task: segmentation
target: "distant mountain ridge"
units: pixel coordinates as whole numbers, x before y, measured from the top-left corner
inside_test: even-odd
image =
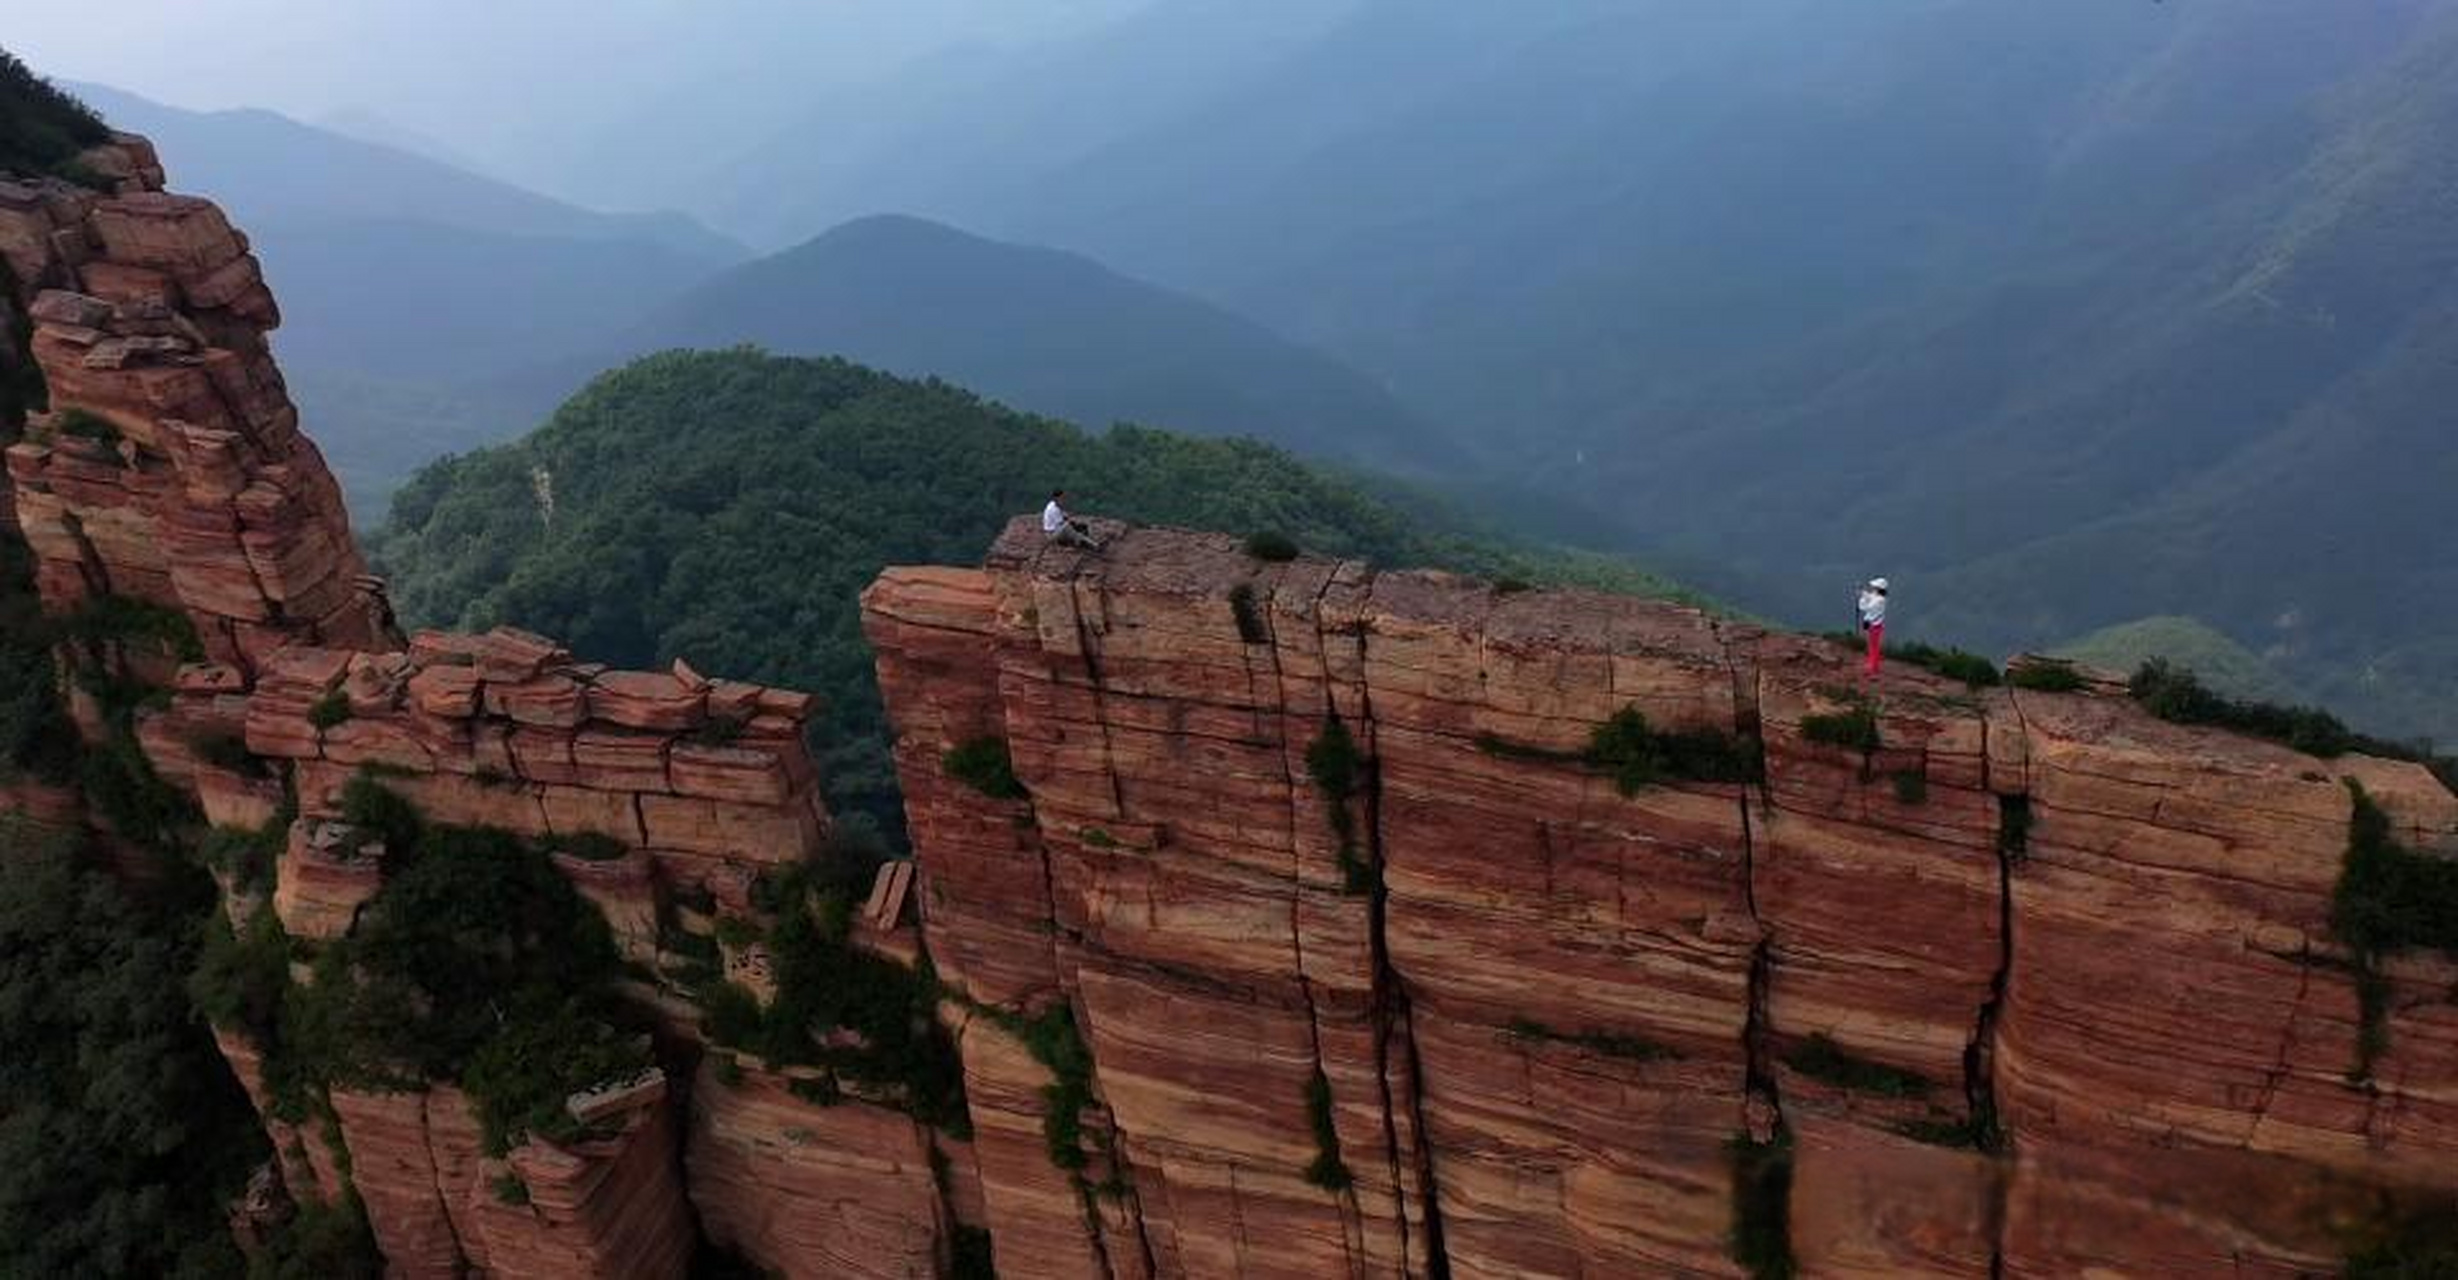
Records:
[[[180,165],[178,176],[191,189],[208,191],[230,206],[234,218],[250,225],[346,218],[424,222],[503,234],[629,241],[662,246],[680,256],[715,264],[747,257],[745,246],[680,213],[629,214],[592,211],[451,165],[422,153],[338,132],[260,108],[194,112],[101,84],[73,83],[66,86],[115,125],[146,135]]]
[[[673,347],[708,349],[750,344],[785,355],[836,355],[904,376],[944,378],[1028,411],[1099,428],[1124,421],[1207,435],[1247,435],[1318,457],[1349,459],[1414,472],[1461,461],[1456,445],[1417,421],[1374,382],[1340,363],[1216,306],[1118,274],[1081,255],[994,241],[921,218],[883,214],[847,222],[794,249],[733,267],[658,307],[608,350],[572,363],[593,373],[620,358]]]
[[[2444,515],[2458,465],[2445,407],[2458,399],[2458,207],[2458,8],[2442,1],[2002,4],[1989,0],[1759,0],[1723,5],[1370,0],[1327,6],[1286,40],[1247,30],[1209,73],[1150,82],[1137,73],[1199,52],[1226,10],[1213,0],[1159,0],[1149,12],[1038,62],[954,67],[962,92],[917,83],[913,111],[870,123],[869,160],[829,172],[830,191],[899,191],[924,215],[954,210],[988,234],[1077,248],[1134,275],[1205,295],[1368,372],[1409,409],[1481,454],[1465,477],[1481,490],[1546,494],[1514,517],[1595,531],[1757,610],[1815,624],[1869,571],[1894,570],[1926,633],[2011,650],[2149,615],[2189,614],[2273,661],[2293,683],[2386,733],[2458,735],[2458,529]],[[970,130],[949,103],[988,103]]]
[[[586,210],[410,152],[321,129],[266,110],[190,112],[98,84],[73,89],[117,127],[145,134],[169,157],[171,188],[213,197],[246,229],[283,304],[285,324],[273,338],[306,413],[356,508],[367,514],[408,470],[433,456],[514,434],[534,421],[517,401],[487,388],[486,378],[585,344],[748,253],[742,247],[679,214],[621,215]]]

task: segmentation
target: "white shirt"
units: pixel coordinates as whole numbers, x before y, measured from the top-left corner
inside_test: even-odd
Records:
[[[1875,626],[1883,624],[1885,620],[1887,598],[1886,594],[1864,586],[1858,596],[1858,610],[1863,626]]]
[[[1066,525],[1067,517],[1059,502],[1054,498],[1046,505],[1042,515],[1042,526],[1046,534],[1056,534]]]

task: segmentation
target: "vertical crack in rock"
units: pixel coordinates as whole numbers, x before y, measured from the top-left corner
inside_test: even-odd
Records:
[[[1414,1033],[1411,1000],[1404,981],[1390,962],[1387,934],[1388,890],[1382,818],[1382,762],[1366,656],[1367,632],[1362,626],[1346,634],[1355,647],[1358,732],[1366,744],[1363,794],[1365,855],[1372,872],[1368,903],[1368,937],[1371,962],[1377,1075],[1382,1097],[1385,1139],[1399,1213],[1405,1269],[1423,1252],[1423,1274],[1435,1280],[1448,1280],[1450,1274],[1435,1164],[1423,1097],[1425,1075]],[[1395,1030],[1405,1055],[1407,1087],[1404,1099],[1393,1096],[1391,1054]],[[1413,1138],[1413,1170],[1403,1170],[1397,1116],[1402,1105],[1407,1106]],[[1415,1175],[1423,1224],[1422,1243],[1412,1234],[1406,1210],[1409,1171]]]
[[[2006,1145],[1999,1116],[1996,1081],[1998,1036],[2015,956],[2013,878],[2020,845],[2028,842],[2031,818],[2027,776],[2021,793],[1996,792],[1996,761],[1990,753],[1991,736],[1983,726],[1982,737],[1982,778],[1997,796],[1998,820],[1994,849],[1997,861],[1998,905],[1998,954],[1987,997],[1980,1008],[1963,1059],[1968,1122],[1984,1150],[2001,1154]],[[2002,1161],[1992,1173],[1988,1229],[1991,1243],[1990,1276],[2004,1276],[2010,1171]],[[2009,694],[2006,702],[2016,719],[2019,737],[2029,740],[2018,695]]]
[[[445,1183],[445,1161],[437,1146],[436,1128],[432,1116],[436,1095],[430,1090],[420,1095],[418,1114],[419,1140],[426,1153],[429,1179],[444,1232],[451,1242],[456,1255],[455,1263],[465,1271],[471,1269],[471,1260],[476,1255],[469,1240],[463,1238],[462,1225],[456,1217],[454,1198]]]
[[[2261,1097],[2254,1107],[2252,1120],[2247,1130],[2246,1146],[2255,1147],[2279,1089],[2290,1071],[2290,1061],[2296,1041],[2295,1028],[2311,992],[2313,966],[2306,957],[2299,957],[2298,987],[2287,1016],[2282,1023],[2278,1049],[2273,1063],[2266,1073]]]
[[[1126,813],[1095,629],[1087,622],[1081,572],[1070,572],[1066,582],[1079,655],[1102,741],[1103,772],[1111,791],[1112,813],[1122,817]],[[1141,1254],[1142,1275],[1158,1274],[1134,1179],[1123,1176],[1127,1162],[1116,1117],[1098,1098],[1099,1065],[1089,1036],[1083,1041],[1096,1093],[1110,1137],[1107,1154],[1113,1179],[1124,1183],[1115,1200]],[[1106,1277],[1120,1274],[1112,1258],[1099,1202],[1102,1194],[1078,1173],[1073,1179],[1083,1205],[1089,1243]],[[1068,929],[1058,918],[1058,891],[1046,840],[1037,840],[1050,914],[1052,971],[1055,978],[1062,972],[1059,939]],[[1103,589],[1097,577],[1092,584],[1093,599],[1100,603]],[[1061,996],[1067,998],[1062,978]]]
[[[1736,802],[1740,823],[1744,903],[1757,936],[1751,953],[1743,1041],[1745,1069],[1744,1096],[1767,1106],[1770,1128],[1781,1123],[1780,1101],[1768,1049],[1770,1033],[1767,1005],[1772,963],[1772,933],[1757,901],[1756,839],[1750,801],[1753,785],[1745,782],[1737,789]],[[1734,689],[1734,727],[1736,734],[1754,738],[1761,731],[1756,684],[1760,677],[1754,661],[1742,661],[1720,622],[1711,622],[1711,631],[1722,650]],[[1772,800],[1763,771],[1756,785],[1762,805],[1772,814]]]
[[[1120,785],[1104,685],[1094,634],[1086,621],[1083,594],[1079,591],[1080,575],[1071,572],[1067,579],[1070,609],[1077,639],[1078,651],[1095,709],[1095,720],[1102,738],[1104,773],[1111,789],[1114,814],[1124,815],[1125,806]],[[1097,580],[1094,585],[1095,599],[1100,598],[1100,585]]]
[[[1278,722],[1283,792],[1288,798],[1286,831],[1290,850],[1287,916],[1297,990],[1304,1007],[1312,1077],[1328,1080],[1321,1034],[1320,1015],[1307,967],[1300,914],[1305,890],[1298,825],[1298,795],[1309,780],[1290,767],[1291,749],[1304,750],[1293,738],[1292,728],[1307,729],[1292,718],[1276,623],[1277,610],[1266,606],[1261,612],[1265,637],[1261,644],[1268,655],[1272,702]],[[1353,1275],[1360,1271],[1363,1249],[1363,1216],[1353,1184],[1336,1192],[1343,1207],[1341,1218],[1343,1244]],[[1251,656],[1256,644],[1245,645],[1249,701],[1260,707],[1262,700],[1256,691],[1258,676]],[[1325,664],[1324,691],[1328,715],[1337,713],[1329,708],[1329,670]],[[1328,578],[1314,599],[1316,607],[1329,585]],[[1268,598],[1277,599],[1277,583]]]
[[[1369,686],[1364,673],[1364,636],[1362,630],[1354,635],[1358,668],[1358,735],[1365,745],[1362,795],[1364,844],[1362,854],[1370,870],[1367,904],[1370,991],[1376,1072],[1386,1157],[1400,1237],[1402,1274],[1417,1274],[1413,1264],[1422,1250],[1426,1275],[1448,1275],[1440,1244],[1438,1211],[1435,1207],[1430,1156],[1425,1137],[1420,1096],[1421,1080],[1415,1059],[1413,1029],[1408,1030],[1410,1089],[1405,1103],[1411,1107],[1416,1147],[1416,1172],[1429,1239],[1421,1244],[1411,1232],[1407,1213],[1408,1179],[1401,1149],[1395,1099],[1391,1083],[1391,1043],[1395,1026],[1407,1027],[1406,996],[1389,962],[1385,922],[1388,896],[1381,829],[1381,760]]]

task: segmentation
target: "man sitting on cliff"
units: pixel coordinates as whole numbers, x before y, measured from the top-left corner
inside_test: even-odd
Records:
[[[1079,546],[1091,550],[1098,550],[1101,544],[1092,534],[1088,526],[1068,515],[1061,504],[1066,492],[1062,489],[1055,489],[1042,513],[1042,526],[1049,539],[1054,542]]]

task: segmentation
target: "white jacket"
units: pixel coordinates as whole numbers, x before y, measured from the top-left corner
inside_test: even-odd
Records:
[[[1858,595],[1858,612],[1863,627],[1872,627],[1885,623],[1887,601],[1887,595],[1870,587],[1864,586]]]

